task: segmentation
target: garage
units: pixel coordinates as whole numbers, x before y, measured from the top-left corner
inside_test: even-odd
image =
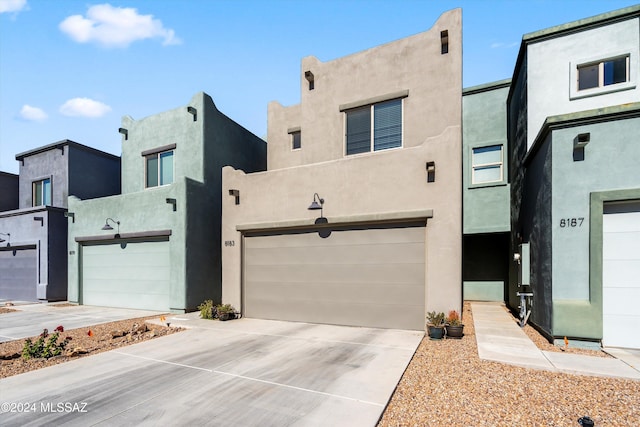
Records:
[[[35,245],[23,247],[4,247],[0,248],[0,299],[20,301],[37,301],[37,251]]]
[[[425,322],[425,222],[416,224],[390,225],[373,225],[333,228],[330,232],[314,230],[296,230],[262,233],[246,233],[244,239],[243,306],[246,317],[369,327],[423,330]]]
[[[169,240],[165,239],[131,240],[85,242],[82,246],[81,281],[81,303],[87,305],[167,311],[169,307],[170,267]]]
[[[603,345],[614,347],[640,348],[640,312],[638,308],[640,301],[640,240],[640,201],[609,203],[604,205],[603,226]]]

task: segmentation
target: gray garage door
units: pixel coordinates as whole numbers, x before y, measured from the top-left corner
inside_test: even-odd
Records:
[[[323,239],[315,232],[247,236],[244,241],[244,310],[247,317],[359,326],[424,330],[425,274],[425,226],[388,227],[333,230],[329,237]]]
[[[606,346],[636,348],[640,348],[640,309],[640,242],[640,201],[633,203],[618,203],[605,205],[603,220],[603,344]]]
[[[28,301],[37,301],[37,253],[35,248],[31,247],[29,248],[15,248],[7,250],[9,248],[3,248],[0,251],[0,299]]]
[[[82,249],[82,266],[81,299],[83,304],[101,306],[143,309],[164,311],[169,309],[170,262],[168,241],[130,241],[106,244],[84,245]]]

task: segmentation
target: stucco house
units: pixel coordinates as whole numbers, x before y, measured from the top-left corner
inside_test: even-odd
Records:
[[[511,239],[517,273],[512,280],[507,300],[510,307],[516,310],[520,303],[519,293],[533,294],[525,298],[530,321],[552,340],[564,337],[595,341],[601,341],[603,345],[640,348],[640,313],[637,308],[640,301],[640,175],[638,167],[640,122],[639,52],[640,6],[635,6],[524,35],[507,100],[511,198]]]
[[[124,116],[120,130],[122,141],[122,194],[85,201],[79,194],[69,193],[69,211],[74,214],[75,221],[69,223],[69,292],[69,300],[82,304],[179,312],[192,311],[205,299],[221,300],[220,265],[221,171],[223,166],[230,165],[252,172],[266,169],[266,143],[221,113],[207,94],[201,92],[193,96],[187,105],[137,120]]]
[[[462,156],[463,232],[463,296],[464,300],[489,301],[504,301],[507,294],[510,272],[510,195],[507,130],[506,100],[511,83],[510,79],[463,89],[463,141]]]
[[[85,199],[120,193],[120,158],[70,140],[64,140],[15,155],[20,164],[18,179],[18,200],[6,205],[15,209],[0,211],[0,292],[0,299],[28,301],[50,301],[67,300],[67,195],[71,193],[81,194]],[[15,191],[8,191],[8,197],[2,196],[3,202],[8,199],[13,200]]]
[[[426,311],[461,309],[462,184],[461,180],[462,66],[461,9],[443,13],[430,30],[325,63],[312,56],[301,60],[301,103],[285,107],[274,101],[268,107],[268,171],[255,173],[231,167],[223,168],[222,237],[222,300],[239,308],[246,317],[373,327],[424,330]]]

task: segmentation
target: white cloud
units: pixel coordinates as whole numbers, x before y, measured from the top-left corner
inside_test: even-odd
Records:
[[[0,0],[0,13],[18,12],[24,9],[27,5],[27,0]]]
[[[42,109],[25,104],[22,108],[20,112],[20,117],[25,120],[30,121],[42,121],[47,120],[48,116]]]
[[[82,117],[97,118],[103,116],[111,111],[111,107],[101,102],[86,98],[74,98],[67,101],[61,106],[59,110],[63,115],[77,117]]]
[[[122,8],[114,7],[109,4],[90,6],[85,17],[78,15],[70,16],[60,23],[59,28],[76,42],[83,43],[95,42],[107,47],[125,47],[137,40],[159,38],[163,39],[163,45],[181,44],[181,40],[175,36],[174,30],[165,28],[160,20],[153,19],[153,15],[139,15],[136,8]]]

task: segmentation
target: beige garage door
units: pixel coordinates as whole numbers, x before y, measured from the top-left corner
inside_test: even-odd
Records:
[[[424,330],[425,274],[425,226],[382,227],[334,230],[324,239],[314,232],[262,235],[248,235],[244,241],[244,310],[247,317],[358,326]]]

